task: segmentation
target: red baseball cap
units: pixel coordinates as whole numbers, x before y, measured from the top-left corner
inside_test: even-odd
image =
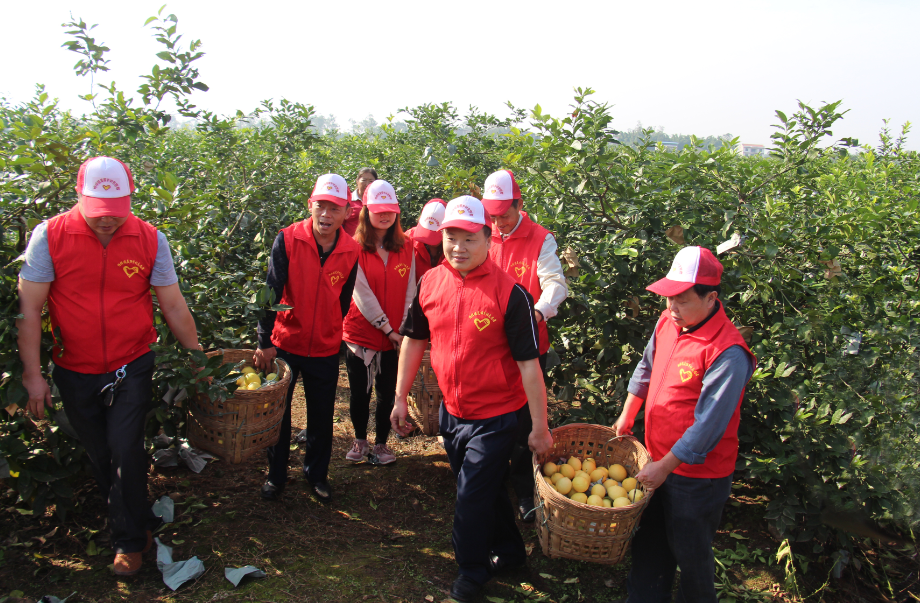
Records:
[[[720,284],[723,271],[723,266],[710,250],[697,246],[690,246],[680,250],[675,257],[670,270],[666,277],[650,285],[645,289],[666,297],[677,296],[697,284],[713,286]]]
[[[82,195],[82,209],[85,216],[92,218],[109,216],[114,217],[125,217],[131,214],[131,201],[130,196],[135,190],[132,173],[126,164],[114,158],[102,156],[89,159],[80,166],[77,179],[76,191]]]
[[[491,217],[480,200],[469,195],[463,195],[452,200],[446,205],[444,220],[440,225],[439,230],[450,228],[459,228],[474,233],[478,231],[491,222]]]
[[[330,173],[323,175],[318,178],[313,192],[309,200],[312,203],[318,201],[330,201],[340,206],[348,205],[351,196],[351,192],[344,178],[337,174]]]
[[[424,207],[419,218],[417,227],[413,229],[413,233],[412,238],[428,245],[439,245],[442,241],[442,237],[439,231],[440,225],[444,220],[446,203],[441,199],[432,199]]]
[[[500,170],[490,175],[485,181],[482,202],[486,209],[491,216],[501,216],[508,210],[514,199],[520,199],[522,194],[511,170]]]

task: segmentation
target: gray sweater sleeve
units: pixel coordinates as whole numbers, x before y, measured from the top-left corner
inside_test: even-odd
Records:
[[[627,391],[639,398],[644,400],[647,398],[655,351],[656,340],[654,331],[637,366],[628,384]]]
[[[708,453],[719,443],[738,404],[743,390],[754,372],[754,362],[741,346],[736,345],[728,348],[716,359],[703,376],[701,393],[694,414],[695,420],[671,449],[672,453],[685,464],[703,464]]]

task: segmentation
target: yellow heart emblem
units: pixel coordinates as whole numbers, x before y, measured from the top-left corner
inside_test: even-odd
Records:
[[[104,184],[103,186],[102,184],[103,189],[107,191],[108,190],[111,188],[111,185]]]
[[[400,277],[404,277],[408,269],[405,265],[400,265],[397,269],[398,274],[399,273]]]
[[[679,373],[682,382],[685,382],[691,379],[694,375],[693,371],[681,369],[680,368]]]
[[[491,324],[491,320],[487,318],[481,319],[474,319],[474,323],[478,330],[481,331],[483,330]]]
[[[133,277],[133,276],[139,272],[139,267],[135,266],[125,266],[124,265],[123,270],[128,277],[129,278]]]
[[[524,266],[517,266],[519,267],[515,267],[515,273],[518,278],[522,278],[526,271],[526,267]]]
[[[337,281],[338,281],[340,277],[337,275],[335,275],[330,277],[330,281],[331,285],[335,285]]]

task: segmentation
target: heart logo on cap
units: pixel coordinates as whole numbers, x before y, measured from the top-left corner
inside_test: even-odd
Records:
[[[489,318],[477,319],[474,319],[474,323],[478,330],[482,331],[491,324],[491,320]]]
[[[526,271],[526,266],[517,266],[519,267],[515,267],[515,273],[518,278],[522,278]]]
[[[326,188],[328,190],[332,190],[332,185],[327,185]]]
[[[680,369],[679,374],[682,382],[685,382],[689,380],[694,376],[694,372],[690,370]]]
[[[466,212],[462,209],[459,209],[457,210],[458,214],[463,214]]]
[[[108,190],[111,188],[111,185],[104,184],[103,186],[102,184],[103,189],[107,191]]]
[[[129,278],[133,277],[133,276],[139,272],[139,267],[135,266],[125,266],[124,265],[123,270],[128,277]]]

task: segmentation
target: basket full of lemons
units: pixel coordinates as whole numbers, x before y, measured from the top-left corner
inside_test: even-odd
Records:
[[[552,558],[567,558],[604,564],[616,564],[622,560],[649,499],[648,492],[634,477],[652,459],[640,442],[631,436],[617,437],[614,429],[605,426],[586,424],[569,424],[553,430],[554,446],[539,458],[534,454],[535,496],[538,535],[544,554]]]
[[[232,396],[225,400],[213,400],[200,393],[191,399],[188,434],[191,445],[222,457],[234,464],[239,463],[258,452],[277,443],[285,408],[287,390],[290,382],[291,370],[284,360],[275,358],[273,372],[266,374],[258,372],[252,365],[254,350],[236,349],[222,349],[207,356],[222,355],[222,364],[232,363],[239,365],[237,389]]]

